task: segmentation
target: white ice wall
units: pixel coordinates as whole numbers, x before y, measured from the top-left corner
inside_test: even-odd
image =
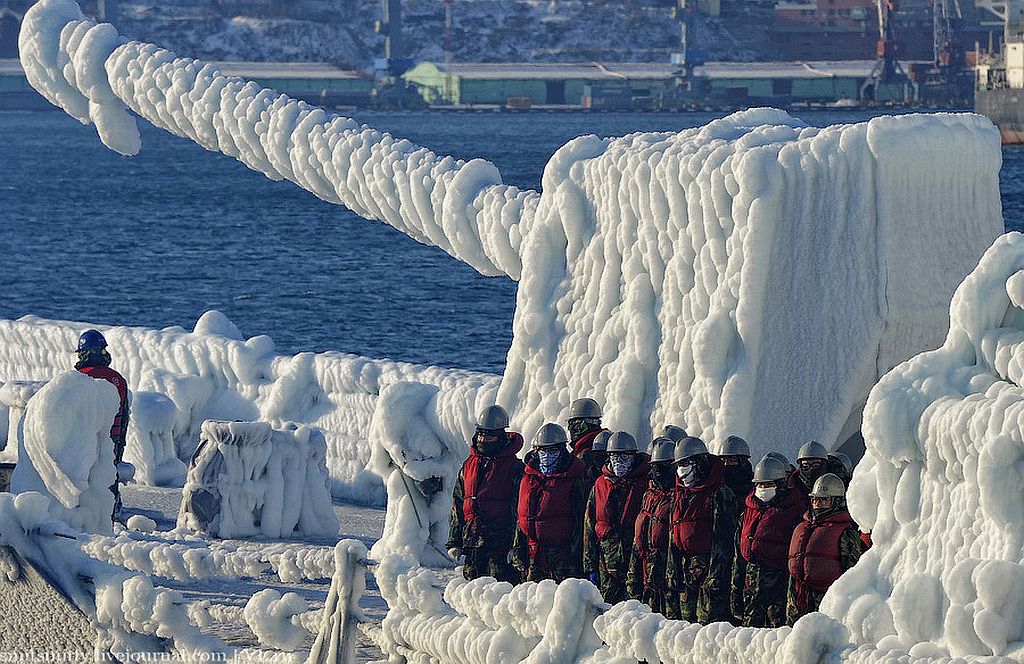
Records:
[[[492,401],[498,385],[498,376],[366,358],[342,353],[277,355],[269,337],[230,338],[229,322],[220,313],[207,312],[190,333],[178,327],[159,330],[86,324],[25,317],[15,321],[0,319],[0,380],[48,380],[74,366],[74,348],[79,334],[90,326],[101,330],[109,341],[114,367],[124,374],[132,391],[143,390],[168,396],[178,410],[172,434],[181,459],[188,461],[198,442],[200,426],[205,419],[261,420],[283,429],[289,421],[321,428],[327,441],[327,459],[333,494],[369,504],[384,504],[384,492],[380,478],[367,469],[370,462],[369,428],[380,392],[387,386],[409,380],[432,386],[442,395],[440,413],[430,413],[436,428],[451,440],[464,440],[473,412]]]
[[[598,606],[602,614],[590,620],[599,643],[584,638],[560,661],[584,664],[628,664],[638,661],[663,664],[744,663],[948,663],[1003,664],[1024,660],[1024,234],[1010,233],[999,238],[957,290],[950,307],[951,328],[941,348],[918,355],[890,370],[871,391],[863,416],[867,454],[856,469],[848,498],[853,518],[872,533],[873,547],[828,590],[819,612],[803,617],[793,628],[759,629],[669,621],[634,600],[606,608],[574,590],[527,583],[515,588],[489,579],[452,580],[441,594],[434,574],[399,557],[385,559],[376,574],[390,611],[381,639],[385,651],[415,659],[412,653],[426,653],[443,663],[472,661],[500,646],[510,653],[509,661],[536,661],[540,624],[558,624],[561,631],[588,629],[586,612]],[[549,598],[561,594],[566,603],[556,610]]]
[[[997,175],[1001,160],[998,134],[987,119],[970,115],[882,117],[857,125],[812,128],[780,111],[759,108],[678,133],[638,134],[615,139],[578,138],[557,151],[544,172],[544,196],[523,250],[523,275],[518,289],[513,341],[498,401],[514,405],[527,431],[561,415],[571,399],[589,394],[604,397],[612,426],[646,435],[652,425],[678,422],[711,441],[740,433],[758,453],[774,448],[792,454],[807,438],[839,444],[857,430],[859,407],[877,378],[901,360],[942,343],[950,294],[1002,227]]]
[[[616,139],[578,138],[554,153],[545,170],[542,194],[504,186],[494,165],[478,160],[461,163],[217,71],[149,44],[112,40],[109,26],[82,22],[73,0],[44,0],[29,10],[20,37],[22,63],[31,84],[83,122],[94,121],[107,145],[130,144],[134,129],[107,119],[128,108],[160,127],[236,158],[273,179],[288,179],[326,200],[344,205],[367,218],[384,220],[419,241],[437,246],[484,273],[521,279],[514,319],[514,338],[498,398],[513,411],[513,423],[529,437],[545,419],[560,418],[571,399],[588,394],[607,404],[608,425],[644,436],[670,419],[711,440],[736,432],[751,441],[755,455],[771,447],[792,454],[807,437],[833,446],[855,431],[869,386],[893,364],[941,342],[944,316],[953,288],[1002,228],[997,177],[1000,161],[998,133],[987,119],[971,115],[906,116],[820,130],[776,110],[753,110],[677,133],[638,134]],[[305,375],[314,369],[313,357],[297,356],[288,369]]]

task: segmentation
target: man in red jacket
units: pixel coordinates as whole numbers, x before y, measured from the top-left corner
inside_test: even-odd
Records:
[[[858,529],[846,509],[845,486],[841,478],[829,472],[817,479],[811,492],[812,506],[795,529],[790,544],[788,557],[790,578],[787,606],[788,621],[792,624],[805,614],[817,611],[821,601],[829,587],[848,569],[854,566],[864,551]]]
[[[570,406],[570,410],[567,422],[567,429],[570,437],[572,453],[578,458],[582,459],[591,450],[594,439],[600,431],[606,431],[601,425],[602,411],[600,405],[592,398],[581,398],[573,401]]]
[[[634,528],[634,540],[627,579],[628,597],[642,601],[654,611],[670,619],[678,619],[678,598],[672,595],[666,585],[666,566],[671,514],[676,476],[674,466],[675,442],[666,437],[657,437],[651,447],[650,478]]]
[[[731,620],[730,597],[730,576],[734,552],[737,517],[735,496],[725,483],[724,465],[719,458],[709,454],[703,441],[695,437],[687,437],[676,446],[677,482],[672,511],[671,535],[669,539],[667,577],[669,589],[679,593],[679,614],[684,621],[705,623]]]
[[[734,574],[734,593],[738,580],[743,599],[742,625],[753,627],[779,627],[786,624],[787,585],[789,576],[787,568],[788,552],[794,529],[801,520],[806,509],[804,498],[800,493],[789,489],[787,481],[788,470],[785,464],[777,459],[765,456],[756,466],[753,478],[755,488],[746,498],[738,544],[737,562],[744,562],[744,575],[738,578]]]
[[[130,413],[130,406],[128,385],[124,377],[110,367],[111,357],[108,352],[106,339],[99,331],[91,329],[80,334],[77,349],[78,360],[74,369],[95,379],[107,380],[117,389],[120,401],[110,432],[110,436],[113,444],[115,468],[119,468],[122,462]],[[121,501],[118,482],[116,478],[114,483],[110,488],[114,496],[114,509],[112,517],[116,520],[121,510]]]
[[[508,558],[516,528],[516,500],[525,465],[517,456],[524,444],[520,433],[506,430],[509,425],[508,413],[499,405],[491,405],[481,412],[470,448],[470,453],[461,470],[454,488],[450,522],[450,534],[447,544],[449,556],[456,560],[465,555],[463,575],[470,580],[487,575],[514,584],[520,581],[519,572],[509,564]]]
[[[580,577],[582,573],[582,526],[588,486],[584,463],[567,450],[568,436],[559,424],[547,423],[541,427],[534,441],[533,450],[527,455],[525,471],[519,489],[515,540],[508,561],[524,574],[525,581],[552,579],[559,582],[567,578]]]
[[[634,529],[648,481],[649,465],[646,454],[640,453],[635,438],[626,432],[614,432],[607,442],[608,460],[589,497],[584,524],[584,568],[590,580],[599,586],[606,602],[615,603],[627,599],[626,582],[633,545]]]

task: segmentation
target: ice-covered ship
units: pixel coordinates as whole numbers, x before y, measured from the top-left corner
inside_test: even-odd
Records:
[[[978,54],[976,69],[975,110],[991,119],[1000,130],[1003,143],[1024,143],[1024,3],[1019,0],[979,0],[978,5],[989,10],[1002,19],[1004,26],[1004,37],[999,49]]]

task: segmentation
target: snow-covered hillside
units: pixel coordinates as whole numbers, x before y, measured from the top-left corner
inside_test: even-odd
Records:
[[[171,2],[130,1],[111,3],[115,23],[127,34],[202,58],[217,60],[251,60],[340,61],[356,68],[369,68],[383,54],[383,40],[373,29],[380,16],[380,3],[351,0],[305,0],[268,7],[257,3]],[[670,3],[647,0],[612,2],[573,0],[459,0],[453,4],[453,58],[460,62],[585,61],[644,61],[667,62],[678,41],[678,26],[669,14]],[[741,13],[728,29],[724,18],[695,17],[694,40],[716,60],[747,60],[764,55],[767,22],[754,20],[759,4],[724,2]],[[406,0],[403,18],[407,56],[417,60],[443,60],[445,8],[441,0]]]

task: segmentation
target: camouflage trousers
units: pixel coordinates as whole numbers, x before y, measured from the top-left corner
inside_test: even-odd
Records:
[[[705,624],[722,621],[731,622],[732,618],[730,607],[730,577],[731,565],[725,565],[728,556],[713,556],[709,554],[683,558],[677,562],[676,578],[673,585],[678,594],[678,619]]]
[[[787,604],[787,621],[789,625],[793,625],[798,619],[804,615],[817,611],[825,594],[808,588],[798,588],[795,581],[790,580],[789,585]]]
[[[463,568],[464,577],[468,580],[484,577],[492,577],[499,581],[506,581],[514,585],[521,582],[520,572],[507,562],[507,550],[489,550],[480,548],[464,549],[465,560]]]
[[[663,589],[645,588],[638,599],[651,608],[653,612],[662,614],[666,618],[670,620],[676,620],[680,619],[679,612],[679,601],[678,594],[667,589]]]
[[[550,579],[558,583],[568,578],[581,578],[582,560],[578,549],[574,549],[569,546],[552,548],[538,548],[530,562],[524,580],[538,582],[546,579]]]
[[[746,561],[743,590],[743,604],[742,625],[750,627],[779,627],[786,625],[787,586],[789,577],[787,569],[777,570],[767,568],[758,564]]]

